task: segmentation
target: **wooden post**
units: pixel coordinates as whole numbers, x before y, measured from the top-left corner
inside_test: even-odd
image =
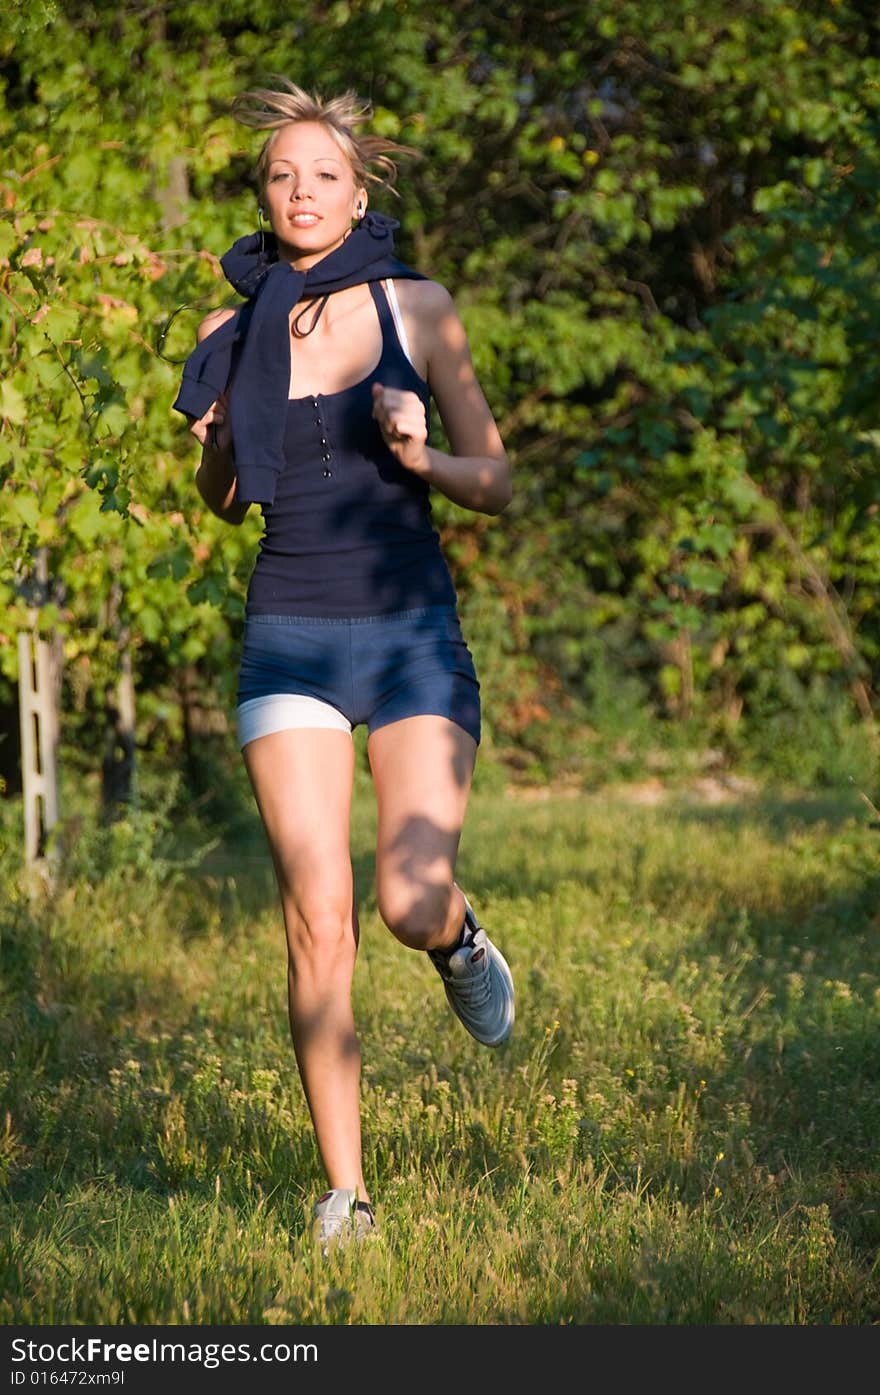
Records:
[[[45,602],[48,586],[47,565],[45,551],[38,553],[34,582],[29,599],[35,604],[30,631],[21,632],[18,637],[20,730],[25,833],[25,859],[27,867],[34,867],[46,858],[48,834],[58,821],[59,812],[57,758],[59,731],[58,708],[58,663],[51,645],[39,636],[37,622],[39,606]]]
[[[136,706],[130,631],[128,626],[120,623],[123,594],[121,585],[116,580],[112,585],[106,608],[106,623],[109,630],[116,631],[116,641],[119,658],[119,670],[115,685],[107,684],[105,691],[107,722],[104,757],[102,765],[102,805],[105,818],[111,820],[121,817],[127,807],[137,802],[137,781],[135,728]]]

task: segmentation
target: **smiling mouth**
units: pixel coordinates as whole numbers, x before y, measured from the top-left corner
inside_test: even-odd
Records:
[[[297,214],[292,216],[289,220],[294,226],[311,226],[315,224],[320,220],[319,215],[310,214]]]

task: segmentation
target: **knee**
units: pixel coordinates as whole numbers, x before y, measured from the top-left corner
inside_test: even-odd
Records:
[[[357,930],[351,906],[334,905],[332,900],[311,904],[294,904],[288,900],[284,906],[291,973],[310,971],[323,978],[333,977],[337,972],[350,972],[353,967],[357,946]]]
[[[424,951],[444,942],[449,913],[452,884],[439,884],[408,885],[386,890],[379,897],[379,911],[384,922],[397,939],[409,948]]]

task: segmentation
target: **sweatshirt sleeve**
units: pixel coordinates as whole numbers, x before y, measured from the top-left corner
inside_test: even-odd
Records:
[[[229,384],[233,346],[238,336],[238,313],[206,337],[189,356],[184,364],[179,392],[173,404],[173,410],[190,417],[201,418]]]

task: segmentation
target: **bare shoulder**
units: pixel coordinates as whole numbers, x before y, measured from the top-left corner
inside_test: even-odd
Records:
[[[197,331],[197,341],[200,343],[235,315],[234,308],[220,308],[209,313],[200,324]]]
[[[431,280],[396,280],[395,284],[400,302],[402,314],[409,330],[417,369],[432,382],[440,359],[450,359],[461,365],[471,357],[466,332],[451,294],[441,283]]]
[[[426,324],[435,324],[450,316],[458,316],[451,293],[441,283],[428,279],[424,280],[396,279],[394,284],[402,309]]]

